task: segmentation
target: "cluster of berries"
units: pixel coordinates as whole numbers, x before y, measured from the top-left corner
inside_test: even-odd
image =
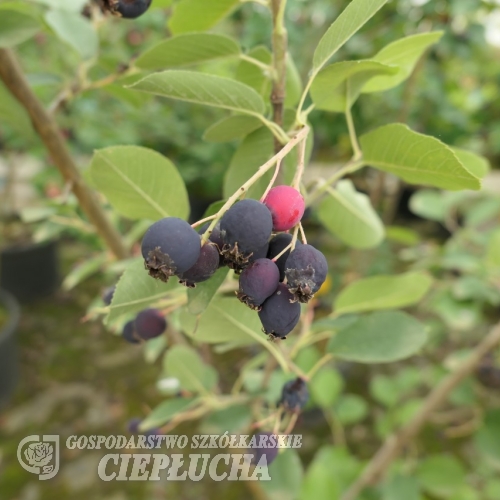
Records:
[[[153,224],[146,233],[142,242],[142,254],[145,260],[145,265],[152,277],[167,282],[171,276],[177,276],[182,284],[190,287],[207,280],[222,266],[228,266],[240,275],[238,297],[245,304],[258,312],[265,333],[284,339],[297,325],[301,312],[300,303],[308,302],[319,289],[326,279],[328,268],[327,261],[323,254],[311,245],[299,243],[288,231],[299,224],[305,209],[304,200],[299,191],[289,186],[277,186],[269,191],[263,202],[252,199],[241,200],[228,209],[209,235],[208,241],[203,245],[199,244],[201,236],[187,222],[173,217],[165,218]],[[199,231],[203,234],[210,228],[208,223]]]
[[[153,0],[102,0],[104,9],[110,12],[115,15],[128,19],[134,19],[140,16],[146,12],[149,8]]]

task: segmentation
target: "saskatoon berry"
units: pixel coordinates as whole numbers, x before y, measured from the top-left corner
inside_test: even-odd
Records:
[[[286,262],[285,270],[288,286],[295,298],[301,302],[308,302],[319,289],[326,279],[328,270],[328,265],[325,256],[318,250],[310,245],[301,245],[291,252]]]
[[[273,237],[270,242],[268,251],[267,258],[272,260],[277,256],[288,246],[289,246],[293,238],[292,234],[284,233],[280,233]],[[285,278],[285,266],[287,258],[290,254],[291,250],[289,249],[275,261],[276,265],[277,265],[280,272],[280,281],[283,281]],[[302,244],[298,239],[296,242],[296,248]]]
[[[253,436],[256,440],[256,446],[251,448],[247,453],[252,456],[251,464],[257,465],[261,459],[265,454],[266,458],[265,462],[268,466],[274,461],[278,454],[278,436],[277,436],[270,432],[260,432]]]
[[[115,285],[108,288],[103,292],[102,299],[105,305],[108,306],[111,304],[116,288],[116,285]]]
[[[217,223],[209,237],[208,240],[215,244],[220,255],[219,258],[219,267],[222,267],[224,264],[224,259],[221,253],[224,245],[221,234],[220,229],[220,223]],[[202,226],[199,230],[199,234],[202,235],[206,232],[210,225],[210,221]]]
[[[202,246],[199,257],[196,263],[189,269],[186,272],[179,274],[180,283],[188,287],[193,288],[199,283],[207,280],[216,272],[219,267],[219,253],[216,245],[212,243],[208,242]]]
[[[265,205],[256,200],[250,199],[246,199],[236,203],[223,216],[220,223],[221,232],[224,244],[223,253],[226,263],[235,270],[240,271],[247,265],[252,254],[260,250],[268,243],[272,230],[272,217],[270,212]]]
[[[140,340],[136,333],[135,327],[135,323],[132,319],[132,321],[127,322],[124,326],[122,333],[122,337],[128,342],[134,344],[136,344],[140,342]]]
[[[167,282],[170,276],[183,273],[192,267],[197,261],[200,255],[201,244],[199,234],[185,221],[178,218],[169,217],[156,222],[147,230],[142,242],[142,254],[145,260],[145,264],[151,276],[161,280]]]
[[[292,302],[294,298],[285,284],[280,283],[274,294],[269,297],[264,303],[259,313],[264,332],[273,336],[283,338],[295,328],[300,318],[301,308],[299,302]]]
[[[249,259],[249,263],[252,263],[259,259],[267,258],[267,254],[269,249],[269,243],[266,243],[264,246],[252,254]]]
[[[134,19],[140,16],[146,12],[149,8],[153,0],[105,0],[107,7],[112,13],[120,16],[127,19]]]
[[[300,378],[288,382],[283,386],[281,399],[279,402],[287,411],[294,412],[300,411],[307,403],[309,399],[309,392],[306,384],[304,380]]]
[[[279,270],[275,263],[268,259],[264,258],[257,260],[248,266],[241,274],[239,280],[239,292],[236,293],[239,300],[253,309],[260,310],[261,306],[267,298],[271,296],[277,289],[279,282]]]
[[[136,336],[145,341],[159,336],[167,329],[167,323],[165,318],[157,309],[147,309],[138,313],[134,322]]]
[[[300,222],[304,213],[305,207],[305,203],[303,198],[299,191],[290,186],[283,185],[271,188],[263,203],[268,207],[271,212],[273,221],[273,231],[286,231],[290,229]]]

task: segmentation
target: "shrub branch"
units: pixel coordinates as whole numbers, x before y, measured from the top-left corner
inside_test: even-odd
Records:
[[[54,163],[78,200],[81,207],[109,248],[118,259],[124,259],[129,256],[129,252],[123,242],[120,234],[110,222],[94,194],[85,183],[64,141],[57,123],[30,88],[22,70],[11,50],[7,49],[0,49],[0,78],[12,95],[16,98],[29,114],[34,128],[43,142]]]
[[[364,489],[379,482],[393,461],[401,452],[406,445],[418,434],[429,418],[446,399],[451,392],[468,376],[476,369],[483,357],[500,344],[500,323],[498,323],[476,347],[467,359],[445,378],[441,382],[426,398],[422,406],[413,419],[396,433],[389,437],[368,464],[360,476],[342,496],[340,500],[356,500]]]

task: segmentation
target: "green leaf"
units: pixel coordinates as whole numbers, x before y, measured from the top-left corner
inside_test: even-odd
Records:
[[[35,138],[35,133],[30,120],[29,116],[26,111],[5,87],[3,83],[0,82],[0,119],[4,125],[11,127],[13,128],[18,136],[29,140]]]
[[[160,335],[160,336],[149,340],[143,343],[144,358],[147,363],[152,364],[156,362],[162,354],[167,347],[168,344],[166,335]]]
[[[49,11],[45,16],[45,20],[59,38],[77,51],[83,59],[90,59],[96,56],[99,48],[99,42],[97,34],[91,22],[76,12],[59,9]]]
[[[428,292],[433,282],[432,277],[424,272],[416,271],[394,276],[384,276],[380,275],[359,280],[348,285],[337,297],[334,306],[334,310],[337,315],[349,313],[371,311],[383,309],[392,309],[405,307],[418,303]]]
[[[401,124],[388,124],[360,137],[360,141],[366,163],[381,170],[397,175],[407,182],[413,184],[428,185],[450,190],[470,189],[479,190],[481,186],[480,180],[469,172],[461,163],[451,148],[435,138],[415,132],[405,125]]]
[[[176,36],[160,42],[139,56],[134,65],[139,68],[149,70],[158,70],[196,64],[206,61],[232,56],[236,56],[241,52],[238,43],[233,39],[227,36],[223,35],[208,33],[190,33]]]
[[[221,268],[207,281],[197,284],[195,288],[188,289],[188,311],[194,315],[198,315],[204,312],[211,302],[220,286],[221,286],[228,274],[228,268]]]
[[[96,189],[102,192],[117,211],[122,215],[134,220],[144,218],[155,220],[170,216],[186,219],[189,214],[189,202],[187,192],[183,181],[175,166],[167,158],[152,150],[137,146],[115,146],[95,151],[89,171]]]
[[[462,164],[469,172],[479,179],[483,179],[489,172],[491,168],[488,160],[484,157],[470,151],[455,147],[451,148]]]
[[[134,259],[127,267],[117,285],[110,308],[110,312],[108,316],[108,323],[112,322],[123,315],[138,312],[154,304],[159,300],[166,297],[170,293],[177,287],[181,288],[174,279],[170,280],[167,284],[149,276],[144,267],[144,262],[141,257],[140,259]]]
[[[384,363],[396,361],[407,358],[420,351],[428,338],[424,326],[410,315],[399,311],[384,311],[382,312],[375,312],[365,316],[341,330],[329,340],[328,351],[338,358],[365,363]]]
[[[182,0],[176,4],[172,15],[168,24],[172,33],[177,34],[195,31],[204,31],[212,27],[225,17],[239,4],[239,0],[211,0],[208,6],[206,0]]]
[[[235,405],[214,412],[202,421],[199,429],[202,434],[222,434],[225,432],[232,434],[236,434],[243,433],[252,424],[252,416],[247,405]]]
[[[322,408],[332,408],[337,399],[342,391],[344,384],[342,378],[336,370],[330,367],[324,367],[315,374],[309,384],[309,389],[310,389],[313,401]]]
[[[352,0],[346,8],[329,28],[325,34],[321,39],[314,53],[313,60],[313,72],[318,72],[338,50],[343,45],[388,1],[386,0]]]
[[[271,75],[266,74],[264,70],[258,66],[246,60],[241,60],[236,69],[235,78],[239,81],[249,86],[265,98],[268,99],[271,91]],[[269,49],[264,46],[256,46],[248,52],[248,56],[270,66],[272,63],[272,55]]]
[[[40,25],[36,18],[28,14],[23,13],[13,9],[0,8],[0,46],[2,48],[15,46],[29,39],[37,33],[40,29]]]
[[[86,0],[33,0],[38,3],[43,4],[49,7],[56,9],[60,9],[67,10],[80,13],[87,2]]]
[[[460,462],[455,458],[449,455],[436,455],[426,458],[420,465],[416,475],[424,489],[433,495],[439,498],[449,498],[464,484],[466,477],[466,471]]]
[[[409,208],[414,214],[427,219],[441,222],[445,220],[448,212],[448,209],[443,192],[437,190],[421,189],[411,196],[409,203]]]
[[[287,107],[294,107],[299,101],[303,90],[303,86],[300,74],[291,55],[287,53],[286,68],[286,88],[284,105]]]
[[[398,72],[397,66],[391,66],[372,60],[361,60],[359,61],[345,61],[329,65],[317,75],[311,87],[311,96],[316,108],[328,111],[337,112],[345,112],[346,107],[351,107],[358,97],[364,85],[371,79],[380,75],[390,75]]]
[[[235,112],[259,115],[264,113],[265,107],[263,99],[251,87],[234,80],[193,71],[177,70],[168,70],[163,72],[155,73],[148,76],[131,86],[134,89],[162,96],[189,102],[227,109]]]
[[[418,481],[411,477],[399,475],[396,475],[385,484],[383,488],[383,495],[382,500],[421,500],[420,490]]]
[[[414,69],[418,61],[426,50],[432,45],[438,42],[443,35],[440,30],[435,32],[423,33],[409,36],[393,42],[385,47],[375,55],[372,59],[388,65],[396,65],[399,69],[394,75],[388,76],[379,76],[369,81],[364,87],[362,93],[378,92],[385,91],[398,85],[410,76]]]
[[[334,411],[336,416],[341,423],[345,425],[348,425],[360,422],[368,415],[368,405],[362,397],[352,394],[348,394],[340,397],[337,403]]]
[[[500,268],[500,229],[495,229],[491,234],[488,242],[487,249],[486,261],[489,266],[496,268]]]
[[[277,457],[268,467],[268,471],[271,481],[261,481],[260,484],[270,498],[274,500],[294,500],[301,486],[303,477],[303,468],[297,450],[293,449],[285,449],[283,453],[279,453]]]
[[[98,255],[87,259],[80,264],[74,267],[66,276],[61,286],[64,290],[69,291],[88,278],[99,271],[108,260],[108,256],[105,254],[100,254]]]
[[[265,338],[258,315],[247,307],[232,297],[216,297],[210,304],[206,311],[198,318],[194,316],[186,310],[183,310],[181,316],[181,324],[184,331],[187,335],[200,342],[214,343],[231,342],[237,342],[243,345],[251,344],[256,342],[254,336]]]
[[[164,358],[164,371],[167,376],[178,379],[181,387],[188,391],[199,392],[204,393],[211,390],[216,386],[218,378],[217,371],[211,366],[204,363],[201,358],[195,350],[185,345],[176,345],[168,350]]]
[[[185,411],[194,405],[198,401],[194,398],[177,398],[175,399],[171,399],[164,401],[159,405],[143,420],[139,426],[139,431],[144,432],[162,426],[169,422],[173,417]]]
[[[214,124],[205,131],[203,139],[210,142],[220,143],[232,141],[243,138],[249,134],[262,126],[262,122],[257,117],[246,115],[234,115],[222,119]]]
[[[298,498],[301,500],[335,500],[340,498],[342,494],[358,475],[361,471],[360,466],[351,453],[350,455],[345,448],[330,446],[323,446],[316,454],[313,460],[307,469],[306,473]]]
[[[474,442],[475,446],[479,452],[487,457],[495,463],[500,465],[500,410],[494,409],[487,412],[484,419],[484,423],[474,437]]]
[[[353,183],[347,179],[338,182],[335,188],[329,191],[329,195],[322,200],[318,208],[318,216],[323,225],[333,234],[340,238],[344,243],[352,247],[361,249],[374,247],[379,245],[383,239],[385,233],[383,224],[378,215],[373,208],[367,195],[356,192]]]

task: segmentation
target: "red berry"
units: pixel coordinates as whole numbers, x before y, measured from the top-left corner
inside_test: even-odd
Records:
[[[271,189],[263,202],[268,208],[272,214],[273,226],[273,230],[278,231],[286,231],[292,228],[301,220],[305,210],[305,203],[303,198],[299,191],[290,186],[282,185]]]

